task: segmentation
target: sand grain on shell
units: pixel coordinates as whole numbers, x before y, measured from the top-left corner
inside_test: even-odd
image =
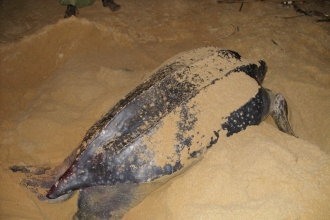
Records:
[[[77,195],[66,203],[49,204],[38,201],[32,193],[17,184],[7,166],[13,165],[48,164],[59,163],[76,148],[89,127],[112,107],[116,102],[149,76],[153,69],[174,55],[191,49],[210,45],[239,52],[244,58],[255,60],[266,60],[269,70],[264,82],[265,87],[284,94],[288,101],[291,121],[299,139],[287,136],[276,129],[270,119],[258,126],[252,127],[230,138],[223,138],[206,154],[204,159],[156,191],[127,214],[123,219],[316,219],[329,219],[330,189],[329,139],[330,135],[329,101],[330,91],[330,49],[329,26],[325,23],[315,23],[316,17],[301,17],[293,19],[282,19],[278,18],[297,15],[293,9],[280,7],[278,3],[258,3],[244,4],[243,10],[239,12],[239,4],[218,4],[214,1],[152,1],[121,1],[122,9],[114,14],[102,6],[101,1],[97,1],[90,7],[81,9],[79,17],[62,20],[65,7],[55,4],[50,7],[45,1],[22,1],[12,0],[6,10],[12,16],[2,16],[0,59],[0,98],[2,105],[0,112],[0,159],[1,163],[0,176],[0,219],[70,219],[76,210]],[[48,19],[43,19],[42,13],[49,14]],[[7,6],[8,2],[3,2],[2,7]],[[234,25],[237,32],[231,32]]]

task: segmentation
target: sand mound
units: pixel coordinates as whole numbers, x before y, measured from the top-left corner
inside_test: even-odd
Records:
[[[272,127],[265,123],[257,127],[250,127],[245,131],[222,141],[209,151],[202,161],[183,174],[152,194],[139,205],[131,210],[123,219],[326,219],[330,214],[328,204],[330,192],[329,182],[330,168],[330,158],[319,150],[319,148],[306,142],[278,132]]]

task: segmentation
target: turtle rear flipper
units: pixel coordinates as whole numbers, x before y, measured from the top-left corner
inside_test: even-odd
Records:
[[[74,191],[59,197],[55,199],[50,199],[46,197],[49,190],[56,182],[61,175],[68,169],[76,157],[78,147],[71,154],[71,155],[64,160],[60,165],[42,165],[36,166],[32,165],[24,166],[19,166],[15,165],[8,168],[15,173],[14,178],[15,180],[35,194],[39,200],[51,203],[53,203],[65,201],[70,198],[74,195]]]
[[[290,125],[288,118],[288,110],[287,103],[283,95],[281,94],[276,94],[273,98],[271,103],[270,112],[270,113],[276,124],[279,129],[280,130],[284,132],[293,136],[297,137],[293,131]]]
[[[103,185],[88,187],[80,190],[78,200],[78,209],[76,213],[73,218],[75,220],[85,220],[92,219],[97,220],[120,219],[132,208],[139,204],[143,200],[153,191],[163,185],[165,181],[157,181],[155,182],[138,184],[140,183],[131,183],[111,185]]]
[[[73,196],[73,192],[69,194],[64,195],[56,199],[49,199],[45,196],[51,187],[56,181],[60,175],[59,173],[60,167],[52,166],[54,167],[48,166],[14,166],[8,168],[15,173],[20,173],[24,175],[17,181],[23,186],[28,189],[34,194],[36,195],[39,200],[52,203],[60,202],[65,201]],[[20,177],[18,175],[14,175],[18,178],[14,178],[17,179]]]
[[[138,184],[119,184],[111,186],[104,185],[88,187],[80,190],[78,201],[78,208],[77,212],[72,219],[82,220],[93,219],[97,220],[114,219],[121,219],[126,212],[135,205],[131,205],[132,200],[134,200],[134,191],[138,188]]]

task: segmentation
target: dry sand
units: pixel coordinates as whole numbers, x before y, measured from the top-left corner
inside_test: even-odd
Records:
[[[122,97],[149,76],[152,70],[177,53],[198,47],[210,45],[239,52],[245,59],[264,59],[268,65],[269,70],[264,82],[265,87],[284,94],[289,104],[290,120],[299,139],[287,135],[277,130],[272,120],[268,119],[259,126],[251,127],[240,133],[220,141],[208,152],[203,160],[153,193],[126,215],[125,219],[330,219],[330,52],[330,23],[315,23],[316,17],[278,18],[298,15],[292,8],[284,8],[277,3],[246,3],[240,12],[240,4],[218,4],[214,1],[180,0],[175,1],[117,0],[122,6],[120,11],[113,13],[102,7],[101,1],[96,1],[92,6],[80,9],[79,18],[62,19],[65,9],[56,2],[14,0],[1,2],[0,24],[0,104],[0,163],[0,219],[70,219],[76,210],[77,195],[67,202],[59,204],[49,204],[38,201],[33,194],[18,184],[13,175],[7,168],[11,165],[49,164],[60,163],[78,144],[88,128]]]

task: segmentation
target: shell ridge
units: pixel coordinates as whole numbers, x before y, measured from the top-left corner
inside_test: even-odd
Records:
[[[184,65],[179,62],[173,62],[172,64],[163,66],[164,67],[160,69],[143,83],[141,84],[130,92],[124,97],[118,101],[118,103],[114,106],[91,127],[87,132],[78,148],[80,149],[77,155],[78,156],[83,152],[88,145],[93,139],[97,138],[101,131],[109,124],[116,114],[120,113],[124,109],[127,104],[135,99],[139,95],[151,88],[155,84],[149,81],[156,82],[152,80],[155,80],[158,76],[158,82],[165,78],[167,73],[166,69],[170,67],[171,71],[176,68],[182,68]],[[173,69],[173,65],[178,65],[174,67]],[[135,92],[140,91],[137,93]]]

